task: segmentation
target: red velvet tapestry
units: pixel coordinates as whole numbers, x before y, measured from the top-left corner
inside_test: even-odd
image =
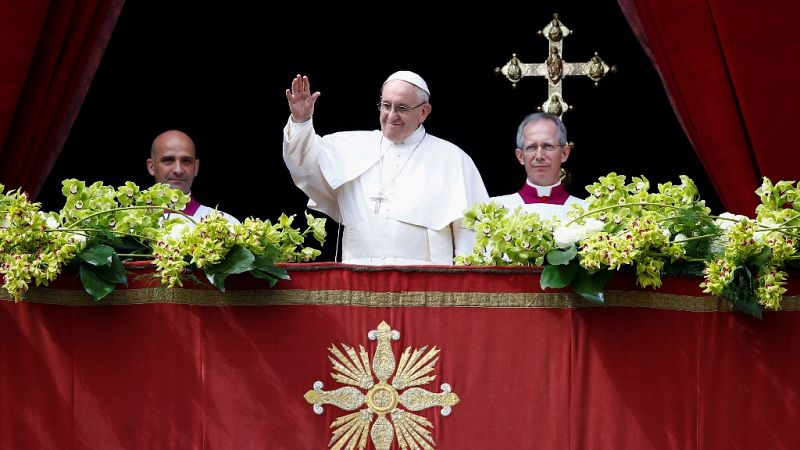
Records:
[[[569,292],[540,290],[535,268],[368,268],[335,264],[289,265],[292,280],[269,289],[245,276],[229,278],[227,293],[202,288],[168,289],[149,287],[147,274],[132,275],[130,289],[121,289],[96,305],[73,283],[32,290],[24,302],[0,301],[0,448],[327,449],[343,437],[332,438],[344,417],[369,419],[364,448],[374,449],[373,435],[388,437],[388,448],[399,449],[399,439],[420,439],[437,449],[800,449],[800,362],[793,345],[800,340],[800,290],[793,286],[781,312],[766,312],[762,321],[730,310],[725,301],[702,295],[698,279],[670,278],[659,292],[636,289],[629,278],[618,276],[606,292],[608,307],[591,307]],[[355,386],[333,376],[347,375],[366,384]],[[420,380],[418,384],[394,386],[395,379]],[[430,372],[419,374],[433,350]],[[319,416],[305,396],[321,404]],[[419,430],[410,425],[412,416],[419,417]],[[384,321],[395,334],[381,331]],[[391,425],[382,429],[380,416]]]

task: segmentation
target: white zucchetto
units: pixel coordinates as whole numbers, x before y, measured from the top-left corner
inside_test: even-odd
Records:
[[[410,83],[423,90],[430,96],[430,92],[427,84],[424,79],[417,74],[413,72],[409,71],[397,71],[388,77],[384,83],[385,84],[390,81],[395,80],[401,80]]]

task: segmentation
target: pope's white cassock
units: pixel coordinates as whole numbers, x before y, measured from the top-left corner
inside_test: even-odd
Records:
[[[322,212],[343,225],[342,262],[354,264],[394,265],[434,264],[452,265],[454,255],[471,253],[474,245],[474,233],[461,227],[464,211],[477,202],[486,202],[489,198],[481,177],[471,158],[457,146],[427,133],[422,125],[403,142],[390,142],[380,130],[339,132],[321,137],[314,132],[313,119],[301,124],[293,123],[290,117],[284,131],[283,156],[295,183],[309,198],[309,208]]]

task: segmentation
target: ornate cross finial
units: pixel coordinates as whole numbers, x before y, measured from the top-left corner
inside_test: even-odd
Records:
[[[553,19],[542,29],[536,33],[545,37],[548,41],[548,57],[544,63],[534,64],[528,64],[521,62],[514,53],[511,59],[504,67],[494,69],[499,74],[506,76],[512,83],[514,87],[522,78],[532,76],[541,76],[546,78],[548,82],[548,95],[546,101],[538,109],[561,117],[568,110],[573,108],[564,101],[562,93],[562,81],[566,76],[581,75],[588,76],[596,84],[609,72],[617,72],[616,66],[609,67],[596,53],[587,63],[568,63],[563,60],[563,39],[573,33],[559,19],[558,14],[554,14]]]

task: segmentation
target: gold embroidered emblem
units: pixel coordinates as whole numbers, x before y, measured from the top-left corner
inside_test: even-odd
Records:
[[[393,329],[384,321],[367,335],[370,340],[377,340],[377,347],[370,366],[369,357],[364,347],[360,345],[358,354],[354,348],[341,343],[342,351],[333,344],[329,350],[333,371],[331,375],[333,379],[348,386],[325,392],[322,381],[316,381],[304,397],[312,405],[315,413],[322,414],[324,404],[330,404],[350,412],[364,406],[356,412],[338,417],[331,425],[334,431],[328,448],[335,450],[344,449],[366,449],[368,434],[376,450],[389,450],[395,438],[401,449],[418,449],[433,450],[435,444],[431,435],[432,423],[425,418],[412,412],[440,405],[442,416],[448,416],[459,399],[448,383],[442,383],[440,394],[417,387],[435,380],[436,375],[429,375],[434,369],[440,350],[435,347],[426,352],[427,346],[412,351],[408,346],[397,364],[389,340],[399,340],[400,333]],[[390,384],[388,379],[394,375]]]

